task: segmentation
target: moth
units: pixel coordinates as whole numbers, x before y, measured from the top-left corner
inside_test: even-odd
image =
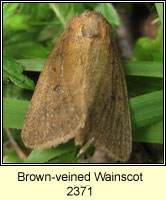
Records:
[[[112,27],[100,13],[95,11],[84,11],[81,15],[73,17],[67,24],[64,32],[61,36],[48,58],[42,71],[37,84],[30,104],[26,116],[22,132],[22,139],[26,146],[30,148],[44,149],[64,143],[73,138],[76,145],[83,145],[91,140],[96,148],[107,153],[112,159],[124,162],[128,160],[131,153],[132,147],[131,126],[127,90],[125,78],[123,70],[113,35]]]

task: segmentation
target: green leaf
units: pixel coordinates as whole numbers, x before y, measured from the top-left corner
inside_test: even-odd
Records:
[[[20,5],[20,3],[3,3],[3,19],[4,21],[8,18],[14,15],[18,9],[18,8]]]
[[[4,31],[6,29],[21,30],[24,29],[28,29],[29,27],[26,23],[26,16],[24,15],[18,14],[20,15],[15,15],[3,21],[3,27]]]
[[[95,8],[95,10],[101,12],[102,14],[108,21],[111,25],[119,26],[120,24],[120,20],[118,15],[116,11],[112,5],[111,3],[99,3]]]
[[[163,78],[163,63],[161,62],[139,61],[131,62],[133,61],[122,61],[122,64],[124,68],[125,74],[125,75],[136,76],[154,77],[159,78]]]
[[[52,47],[53,46],[54,46],[60,37],[64,30],[64,29],[61,25],[57,24],[55,25],[51,25],[45,26],[41,32],[39,34],[37,40],[41,42],[46,41],[46,42],[50,42]]]
[[[155,3],[155,4],[157,11],[159,17],[162,25],[163,27],[163,3]]]
[[[94,10],[97,5],[101,3],[84,3],[84,5],[86,8],[87,9]],[[78,8],[80,4],[77,4],[77,6]]]
[[[155,123],[149,126],[144,127],[136,129],[134,132],[133,137],[133,141],[140,142],[152,143],[156,143],[163,144],[163,120],[160,121]]]
[[[32,22],[40,22],[38,21],[42,22],[48,20],[52,20],[52,19],[54,15],[49,6],[49,3],[38,3],[32,2],[34,3],[29,3],[25,2],[27,3],[21,3],[20,13],[28,16],[29,21]]]
[[[23,70],[23,67],[12,58],[9,57],[5,55],[3,57],[3,70],[4,80],[5,78],[5,81],[7,76],[9,80],[10,79],[13,83],[22,88],[33,90],[34,90],[34,86],[35,88],[33,81],[29,79],[29,78],[22,74]]]
[[[70,18],[72,17],[72,11],[70,5],[71,4],[65,3],[66,4],[62,3],[60,4],[54,3],[49,3],[50,6],[56,15],[59,20],[65,29],[65,26],[67,22],[69,19]],[[68,16],[65,14],[69,14]]]
[[[138,39],[135,44],[133,54],[132,60],[134,61],[158,61],[158,59],[156,60],[154,59],[157,57],[161,59],[160,61],[162,62],[163,60],[163,29],[164,28],[160,27],[157,34],[157,38],[155,40],[148,37],[143,37]]]
[[[131,115],[132,129],[136,129],[137,128],[146,126],[163,119],[163,91],[161,90],[162,91],[158,91],[143,95],[135,97],[130,99],[130,111]]]
[[[25,89],[19,87],[13,84],[11,83],[13,82],[5,81],[7,82],[3,83],[3,97],[7,98],[24,100],[31,100],[33,92],[32,90],[26,90],[26,91],[25,93]]]
[[[126,76],[127,85],[129,97],[134,97],[146,94],[157,91],[162,90],[163,90],[163,79],[159,78],[150,77],[136,76]]]
[[[26,42],[24,41],[28,41],[32,40],[37,30],[35,29],[27,29],[29,30],[24,31],[26,30],[4,30],[3,33],[4,33],[3,38],[5,44],[4,47],[3,51],[4,50],[7,48],[10,48],[10,45],[13,44],[17,46],[17,43],[21,43],[21,41],[23,45]],[[16,52],[16,49],[15,50]]]
[[[8,80],[8,76],[4,71],[3,76],[3,82],[7,81]]]
[[[132,60],[135,61],[137,60],[142,61],[153,61],[153,57],[151,51],[152,51],[152,47],[153,39],[146,37],[142,37],[144,38],[141,38],[137,40],[135,45],[134,48],[133,56]]]
[[[82,13],[86,10],[89,9],[89,5],[87,5],[88,3],[80,3],[82,4],[78,3],[73,3],[72,7],[73,5],[73,11],[72,16],[74,16],[78,15]],[[95,6],[94,4],[96,3],[90,3],[88,4],[91,4],[92,8],[91,6],[92,10]]]
[[[17,100],[15,99],[3,98],[3,125],[5,129],[5,127],[12,128],[21,129],[23,125],[27,110],[28,109],[29,101]]]
[[[13,57],[17,59],[18,57],[19,59],[23,58],[27,59],[28,58],[46,58],[48,57],[47,53],[48,49],[44,48],[43,46],[38,43],[30,41],[20,42],[12,44],[9,44],[11,45],[7,47],[9,48],[5,48],[5,54]]]
[[[75,160],[78,150],[75,146],[75,149],[72,151],[70,151],[59,156],[49,161],[48,163],[73,163]]]
[[[23,66],[25,71],[30,71],[41,72],[42,68],[43,68],[46,61],[46,59],[24,59],[20,60],[17,60],[18,64],[19,63]]]
[[[67,142],[69,143],[59,145],[58,147],[54,148],[40,150],[34,149],[27,158],[28,159],[24,160],[24,163],[43,163],[47,162],[52,159],[66,153],[71,152],[75,149],[76,149],[76,148],[73,143],[72,141]]]
[[[7,29],[11,30],[14,29],[12,30],[17,30],[28,29],[29,27],[27,23],[27,17],[25,15],[21,14],[18,12],[20,4],[21,3],[4,3],[3,6],[3,31]]]

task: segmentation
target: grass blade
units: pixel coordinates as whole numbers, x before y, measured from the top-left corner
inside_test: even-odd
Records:
[[[130,105],[130,109],[132,126],[132,130],[133,130],[150,125],[163,119],[163,92],[161,91],[157,91],[151,93],[135,97],[130,99],[129,101]],[[24,101],[12,99],[4,98],[3,113],[3,123],[4,127],[21,129],[23,125],[25,117],[28,107],[29,103],[28,101]],[[137,140],[141,141],[144,139],[141,139],[137,137]],[[135,131],[133,131],[134,135]],[[144,137],[144,135],[141,136]]]

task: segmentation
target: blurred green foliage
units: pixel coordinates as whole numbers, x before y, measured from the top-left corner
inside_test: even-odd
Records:
[[[20,135],[26,111],[33,92],[29,91],[34,89],[34,84],[26,71],[40,72],[44,62],[58,39],[64,30],[66,24],[72,17],[81,13],[87,9],[100,11],[113,27],[115,32],[116,27],[120,25],[120,19],[113,5],[109,3],[3,3],[3,78],[4,114],[3,126],[11,129],[13,137],[25,153],[30,151],[23,144]],[[132,121],[134,125],[133,136],[133,140],[137,141],[153,143],[162,143],[163,126],[162,117],[162,98],[163,81],[162,76],[163,54],[163,16],[162,9],[163,3],[155,3],[161,22],[160,28],[156,39],[147,38],[140,38],[136,41],[133,54],[132,61],[123,61],[126,76],[129,95],[131,97],[130,102]],[[74,162],[79,148],[75,147],[73,143],[69,143],[61,145],[56,148],[45,150],[33,150],[24,162],[32,163],[62,163],[66,162],[70,163]],[[9,148],[8,139],[4,128],[3,140],[4,154],[4,162],[9,162],[14,163],[23,162],[16,153],[13,147]],[[132,3],[123,4],[122,2],[117,4],[124,8],[131,14],[133,5]]]

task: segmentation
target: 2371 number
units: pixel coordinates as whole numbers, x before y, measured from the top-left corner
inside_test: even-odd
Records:
[[[67,187],[68,192],[67,195],[68,196],[84,196],[85,192],[87,194],[89,194],[89,196],[92,196],[92,187],[88,185],[86,186],[71,186]]]

